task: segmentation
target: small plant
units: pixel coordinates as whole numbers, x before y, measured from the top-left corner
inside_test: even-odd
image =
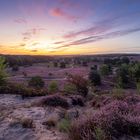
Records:
[[[48,91],[50,93],[56,93],[59,89],[58,90],[58,86],[57,82],[53,81],[50,83],[49,82]]]
[[[33,128],[34,127],[33,120],[29,118],[23,118],[20,123],[21,123],[23,128]]]
[[[52,119],[50,119],[48,120],[44,122],[43,121],[43,125],[47,126],[48,130],[49,129],[56,126],[56,121]]]
[[[43,88],[45,84],[44,80],[39,76],[34,76],[36,77],[32,77],[28,83],[29,86],[36,88]]]
[[[118,99],[122,99],[124,97],[124,93],[123,89],[119,88],[115,88],[112,90],[112,94],[113,98]]]
[[[98,128],[95,128],[95,134],[96,140],[106,140],[106,137],[104,132],[100,127],[96,127]]]
[[[68,133],[70,128],[70,120],[69,120],[65,118],[64,119],[63,118],[60,122],[59,121],[57,126],[60,132],[64,132]]]
[[[68,83],[64,85],[64,92],[67,94],[75,94],[77,91],[76,86],[74,84]]]

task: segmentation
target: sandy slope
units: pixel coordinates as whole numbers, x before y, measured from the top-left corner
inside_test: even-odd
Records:
[[[22,100],[20,96],[12,95],[0,95],[0,140],[61,140],[64,138],[64,134],[61,133],[54,129],[55,130],[50,130],[46,128],[47,127],[41,124],[48,118],[46,117],[48,117],[52,115],[60,109],[51,109],[40,107],[31,106],[31,103],[37,100],[39,100],[39,98],[34,98]],[[22,119],[24,118],[31,118],[33,121],[35,127],[33,128],[23,128],[21,124],[17,121]]]

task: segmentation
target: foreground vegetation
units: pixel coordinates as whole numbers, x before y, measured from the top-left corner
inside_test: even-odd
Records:
[[[100,59],[94,59],[89,57],[79,58],[70,58],[54,60],[50,60],[54,67],[58,67],[58,66],[62,69],[64,69],[72,64],[75,66],[89,67],[89,71],[88,75],[84,76],[78,75],[74,75],[70,73],[66,73],[66,80],[64,85],[61,89],[56,81],[50,82],[46,88],[44,79],[40,76],[34,76],[29,79],[26,83],[22,84],[18,84],[9,82],[7,78],[9,73],[7,71],[7,67],[12,67],[12,71],[16,72],[19,71],[19,64],[14,65],[13,63],[9,65],[7,59],[8,58],[0,57],[0,94],[7,94],[18,95],[22,97],[22,99],[28,99],[28,97],[37,97],[40,99],[30,103],[29,107],[39,107],[47,109],[51,112],[50,108],[58,109],[55,117],[50,116],[50,119],[47,115],[47,120],[40,125],[46,126],[46,129],[59,131],[66,134],[67,138],[65,139],[76,140],[117,140],[140,139],[140,62],[134,61],[127,57],[109,58],[105,58],[101,61]],[[24,127],[22,128],[35,129],[37,126],[32,118],[21,118],[15,121],[19,123]],[[106,81],[110,86],[108,90],[104,85],[105,85]],[[100,65],[91,63],[93,61],[98,62]],[[43,61],[46,62],[44,58]],[[67,60],[71,60],[70,62]],[[38,97],[43,96],[40,98]]]

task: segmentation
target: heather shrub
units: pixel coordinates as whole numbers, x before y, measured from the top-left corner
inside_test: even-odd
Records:
[[[63,97],[59,95],[51,95],[43,99],[42,104],[47,106],[58,107],[59,106],[64,108],[68,108],[69,106],[69,104],[67,100]]]
[[[71,125],[69,133],[71,140],[87,140],[85,139],[92,140],[102,139],[105,140],[113,140],[114,138],[119,139],[120,137],[127,136],[131,136],[136,137],[134,136],[139,136],[140,132],[140,117],[139,119],[140,112],[139,108],[140,109],[139,103],[137,100],[133,105],[130,101],[135,99],[129,97],[126,101],[124,100],[119,101],[115,100],[104,106],[100,108],[101,109],[94,112],[89,116],[82,116],[77,120],[74,121]]]
[[[41,77],[39,76],[35,76],[33,77],[29,80],[28,84],[30,87],[39,88],[43,88],[45,84],[45,83]]]
[[[58,89],[58,85],[56,81],[51,81],[53,82],[49,83],[48,88],[48,92],[50,93],[54,93],[58,92],[59,88]]]
[[[71,98],[72,105],[75,106],[84,106],[84,101],[82,97],[80,96],[73,96],[69,97]]]
[[[67,132],[68,134],[70,127],[70,120],[66,118],[63,119],[59,121],[61,122],[58,122],[57,127],[60,132]]]

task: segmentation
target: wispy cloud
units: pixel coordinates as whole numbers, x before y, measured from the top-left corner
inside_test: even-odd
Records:
[[[15,23],[22,24],[27,24],[27,20],[23,18],[18,18],[14,20]]]
[[[23,40],[26,41],[30,40],[31,38],[35,36],[40,34],[41,32],[46,30],[46,28],[36,27],[29,29],[23,33],[22,34]]]
[[[79,18],[79,17],[72,15],[64,11],[63,9],[59,8],[52,8],[51,10],[50,8],[49,14],[52,16],[56,17],[63,18],[71,20],[75,20]]]
[[[119,37],[130,34],[135,32],[139,32],[140,31],[140,27],[135,27],[137,28],[133,28],[124,30],[120,30],[112,32],[111,32],[104,34],[100,35],[90,36],[80,39],[69,42],[70,43],[65,42],[65,44],[60,46],[56,47],[58,49],[72,46],[77,45],[79,45],[89,43],[96,42],[100,40],[108,39],[112,38]]]

